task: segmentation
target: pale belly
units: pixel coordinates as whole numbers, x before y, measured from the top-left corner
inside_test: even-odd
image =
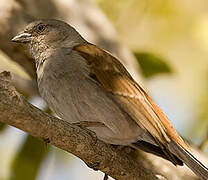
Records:
[[[95,132],[98,138],[108,143],[126,145],[136,141],[140,139],[143,135],[146,132],[138,126],[135,121],[130,118],[127,113],[125,113],[111,97],[110,93],[105,91],[101,86],[94,81],[88,77],[89,72],[85,72],[80,70],[80,66],[86,66],[81,63],[77,65],[77,69],[73,63],[73,70],[72,67],[71,62],[67,61],[68,64],[60,63],[55,65],[54,62],[46,66],[44,71],[38,78],[38,84],[40,93],[43,98],[47,103],[52,110],[62,119],[71,123],[75,123],[84,121],[93,122],[100,122],[104,124],[104,126],[89,127],[89,129]]]

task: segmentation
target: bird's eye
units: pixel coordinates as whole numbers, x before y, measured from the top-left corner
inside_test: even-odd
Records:
[[[42,25],[38,25],[37,28],[39,32],[40,30],[40,32],[44,30],[44,26]]]

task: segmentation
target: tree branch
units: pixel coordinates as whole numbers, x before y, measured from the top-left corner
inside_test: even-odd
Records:
[[[28,103],[24,97],[18,93],[12,83],[10,72],[2,72],[0,75],[0,122],[8,124],[18,128],[38,138],[49,141],[53,145],[69,152],[80,158],[90,167],[96,170],[99,170],[107,174],[116,179],[122,180],[133,179],[131,180],[144,179],[178,179],[189,180],[197,179],[196,177],[186,166],[182,167],[176,167],[167,161],[152,155],[135,151],[128,147],[114,146],[105,143],[97,139],[94,133],[88,130],[75,125],[70,124],[55,117],[51,116]],[[200,154],[200,160],[208,161],[206,157]]]
[[[51,144],[62,149],[67,151],[73,154],[81,159],[90,167],[97,170],[100,170],[105,173],[116,179],[122,180],[137,179],[151,179],[153,180],[157,178],[153,172],[145,168],[143,164],[136,162],[133,153],[128,153],[121,148],[107,144],[97,139],[95,135],[90,131],[68,123],[57,118],[49,115],[28,103],[14,88],[11,83],[11,77],[9,72],[4,72],[0,74],[0,122],[8,124],[18,128],[38,138],[49,140]]]

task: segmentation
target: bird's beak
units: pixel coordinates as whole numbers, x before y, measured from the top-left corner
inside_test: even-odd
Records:
[[[20,33],[13,38],[12,41],[12,42],[21,43],[27,43],[31,41],[32,35],[29,33],[24,32]]]

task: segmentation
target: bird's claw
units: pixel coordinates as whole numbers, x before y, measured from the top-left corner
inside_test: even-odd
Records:
[[[82,128],[95,127],[105,126],[104,125],[104,124],[100,122],[93,122],[85,121],[81,121],[77,123],[73,123],[73,125],[76,125]]]

